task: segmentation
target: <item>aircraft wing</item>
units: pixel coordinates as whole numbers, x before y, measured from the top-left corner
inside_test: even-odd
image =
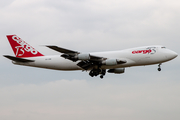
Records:
[[[48,46],[50,45],[46,46],[47,47],[61,53],[65,53],[60,56],[63,57],[67,59],[68,59],[73,56],[80,54],[80,52],[71,50],[56,46],[50,46],[52,45]],[[91,60],[99,61],[99,60],[103,58],[104,57],[93,56],[95,55],[89,55]],[[73,59],[69,59],[73,61],[75,59],[71,58]]]
[[[48,46],[50,45],[46,46],[47,47],[61,53],[70,54],[71,55],[76,54],[80,54],[80,52],[67,49],[61,47],[55,46]],[[91,59],[101,59],[102,57],[95,56],[91,55]]]
[[[45,47],[47,47],[61,53],[65,53],[60,56],[63,57],[66,59],[68,59],[74,62],[78,61],[79,60],[81,61],[77,63],[78,66],[85,70],[87,70],[93,68],[95,66],[99,67],[104,63],[102,62],[108,59],[103,57],[97,56],[96,56],[89,54],[83,54],[77,51],[75,51],[63,48],[56,46],[49,46],[49,45]],[[125,61],[121,60],[123,61],[118,61],[119,63],[117,64],[122,64],[127,62]]]
[[[48,46],[50,45],[46,46],[47,47],[61,53],[72,54],[78,54],[79,52],[67,49],[61,47],[55,46]]]
[[[85,70],[86,70],[96,65],[97,65],[105,59],[108,59],[106,58],[101,57],[88,54],[81,54],[80,52],[67,49],[61,47],[48,45],[49,46],[45,46],[47,47],[61,53],[65,53],[60,56],[63,57],[66,59],[68,59],[74,62],[78,61],[79,60],[81,61],[77,64],[77,65]],[[84,57],[88,57],[88,59],[79,59],[79,57],[79,56]]]

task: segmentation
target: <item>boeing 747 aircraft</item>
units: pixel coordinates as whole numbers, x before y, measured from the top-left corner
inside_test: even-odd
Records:
[[[36,67],[49,69],[60,70],[68,71],[77,70],[89,71],[89,75],[92,77],[100,75],[100,78],[104,78],[102,77],[106,74],[106,70],[108,73],[112,73],[119,74],[124,73],[126,67],[139,66],[143,66],[147,65],[158,64],[158,71],[161,71],[161,67],[160,67],[162,63],[169,61],[177,57],[177,53],[171,50],[170,50],[163,46],[159,45],[147,46],[127,49],[123,50],[115,51],[100,52],[86,53],[82,53],[77,51],[71,50],[56,46],[52,45],[45,46],[60,53],[59,55],[47,56],[44,55],[39,52],[27,43],[17,36],[15,35],[7,35],[7,37],[16,57],[8,55],[3,56],[11,60],[13,64],[20,65]]]

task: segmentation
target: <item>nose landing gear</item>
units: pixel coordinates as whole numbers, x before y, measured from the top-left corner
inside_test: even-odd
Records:
[[[158,66],[158,71],[161,71],[161,62]]]

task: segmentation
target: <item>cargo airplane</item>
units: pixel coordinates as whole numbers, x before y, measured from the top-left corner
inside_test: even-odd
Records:
[[[139,66],[158,64],[158,71],[161,71],[161,67],[160,67],[162,63],[169,61],[177,57],[177,53],[173,51],[168,49],[165,47],[160,45],[156,45],[140,47],[116,51],[98,52],[86,53],[82,53],[77,51],[71,50],[56,46],[52,45],[45,46],[60,53],[59,55],[47,56],[44,55],[39,52],[19,37],[15,35],[7,35],[7,38],[14,52],[15,56],[5,55],[3,56],[11,60],[13,64],[20,65],[36,67],[56,70],[60,70],[69,71],[76,70],[89,71],[89,75],[92,77],[100,75],[100,78],[104,78],[102,77],[106,74],[106,70],[108,73],[112,73],[119,74],[124,73],[126,67]]]

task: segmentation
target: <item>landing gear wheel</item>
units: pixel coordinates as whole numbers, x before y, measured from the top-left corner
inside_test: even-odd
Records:
[[[97,68],[99,69],[92,69],[89,73],[90,76],[92,77],[100,75],[101,80],[102,79],[106,73],[106,70],[105,69],[101,69]]]
[[[103,75],[101,75],[100,78],[103,79]]]
[[[93,71],[90,71],[89,74],[92,78],[93,77],[95,76]]]
[[[161,68],[158,68],[158,71],[161,71]]]
[[[158,70],[159,71],[161,71],[161,63],[157,66],[159,67]]]

